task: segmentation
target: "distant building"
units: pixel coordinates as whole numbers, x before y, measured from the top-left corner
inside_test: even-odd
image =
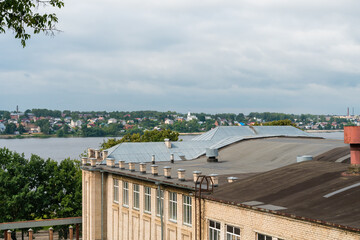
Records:
[[[340,161],[348,161],[349,147],[340,141],[314,138],[309,134],[289,126],[271,126],[233,127],[218,127],[189,141],[179,142],[122,143],[106,151],[88,149],[88,158],[84,158],[82,167],[83,173],[83,239],[119,239],[222,240],[226,239],[267,240],[299,239],[316,240],[322,239],[353,240],[360,238],[360,214],[358,201],[360,176],[344,177],[340,174],[350,165]],[[299,155],[310,154],[316,156],[314,160],[296,163]],[[205,181],[201,186],[196,180]],[[199,186],[205,194],[200,195]]]
[[[188,112],[187,116],[186,121],[196,120],[199,119],[195,116],[190,114],[192,113]]]
[[[82,121],[80,120],[76,120],[78,121],[71,120],[70,125],[70,127],[74,128],[79,127],[83,126],[82,125]]]
[[[165,122],[163,123],[170,125],[174,124],[174,121],[170,119],[165,119]]]
[[[116,123],[117,123],[117,119],[113,118],[110,118],[107,123],[109,124]]]

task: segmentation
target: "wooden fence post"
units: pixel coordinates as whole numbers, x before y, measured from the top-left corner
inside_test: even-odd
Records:
[[[30,228],[28,231],[29,237],[28,238],[29,240],[33,240],[33,230]]]
[[[53,240],[53,229],[51,226],[49,229],[49,240]]]

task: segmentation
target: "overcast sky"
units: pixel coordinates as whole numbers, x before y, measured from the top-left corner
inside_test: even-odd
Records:
[[[41,35],[33,36],[24,50],[11,32],[0,35],[0,109],[13,110],[18,105],[22,111],[33,108],[44,108],[64,110],[157,110],[162,111],[173,110],[181,112],[240,112],[263,111],[295,113],[346,114],[346,107],[355,108],[355,115],[360,113],[360,0],[354,0],[213,0],[200,1],[180,0],[65,0],[65,8],[58,10],[59,23],[57,27],[63,31],[54,37]]]

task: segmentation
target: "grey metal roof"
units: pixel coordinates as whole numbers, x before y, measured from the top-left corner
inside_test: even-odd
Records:
[[[312,135],[290,126],[259,126],[255,127],[243,126],[224,126],[220,127],[217,127],[207,132],[188,141],[178,142],[172,142],[172,148],[167,148],[163,142],[139,142],[134,143],[130,142],[122,143],[109,149],[108,150],[109,157],[115,158],[116,163],[120,160],[125,160],[125,162],[151,162],[152,155],[155,155],[156,161],[170,161],[170,154],[174,154],[174,160],[177,161],[183,158],[190,160],[195,159],[205,154],[206,148],[219,149],[239,141],[246,139],[281,136],[296,137],[313,137]]]

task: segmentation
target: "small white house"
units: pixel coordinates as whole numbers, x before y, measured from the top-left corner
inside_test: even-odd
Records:
[[[4,132],[6,128],[4,124],[2,123],[0,123],[0,132]]]

